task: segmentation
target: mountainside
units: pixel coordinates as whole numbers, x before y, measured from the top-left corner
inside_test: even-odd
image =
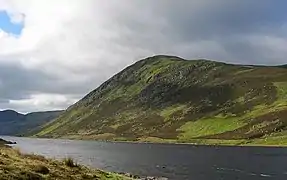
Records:
[[[12,110],[3,110],[5,111],[0,111],[0,135],[18,135],[35,132],[43,125],[47,123],[57,117],[63,111],[54,111],[40,112],[30,113],[25,115]]]
[[[284,143],[287,121],[287,69],[283,66],[270,67],[264,66],[234,65],[205,60],[192,60],[188,61],[177,57],[167,56],[154,56],[137,62],[114,76],[69,108],[55,120],[49,123],[45,127],[37,136],[44,137],[57,137],[112,140],[166,141],[179,142],[206,142],[215,140],[219,142],[225,140],[234,143],[240,143],[255,140],[259,143]]]

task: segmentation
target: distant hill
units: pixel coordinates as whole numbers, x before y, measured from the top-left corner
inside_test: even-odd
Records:
[[[12,110],[3,110],[5,111],[0,111],[0,135],[22,135],[28,133],[37,132],[37,128],[38,129],[43,125],[47,123],[57,117],[63,111],[56,111],[38,112],[30,113],[25,115]]]
[[[221,142],[233,144],[247,143],[251,142],[261,144],[287,144],[286,132],[287,126],[287,71],[286,66],[262,66],[236,65],[206,60],[185,60],[178,57],[168,56],[154,56],[139,61],[120,72],[105,82],[78,102],[69,108],[54,121],[47,124],[42,131],[35,135],[41,137],[59,137],[85,139],[118,140],[151,141],[191,142],[206,143]]]

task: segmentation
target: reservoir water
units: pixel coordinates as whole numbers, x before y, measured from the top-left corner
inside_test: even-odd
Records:
[[[65,140],[55,139],[42,139],[2,136],[3,139],[17,142],[16,147],[19,147],[22,152],[33,153],[43,155],[50,158],[63,159],[61,158],[71,157],[79,163],[92,167],[98,168],[109,171],[120,172],[127,172],[138,175],[145,176],[155,176],[166,177],[173,180],[223,180],[262,180],[266,179],[283,180],[287,180],[287,148],[259,147],[229,147],[207,146],[182,145],[162,144],[147,144],[121,143],[90,141]]]

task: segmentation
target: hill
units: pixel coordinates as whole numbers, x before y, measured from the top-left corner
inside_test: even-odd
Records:
[[[287,71],[286,66],[270,66],[236,65],[206,60],[185,60],[177,57],[160,55],[143,59],[128,67],[111,78],[68,109],[55,120],[47,124],[36,136],[42,137],[113,140],[183,142],[240,144],[249,142],[263,144],[287,144],[285,139],[287,120]]]
[[[0,111],[0,134],[3,135],[18,135],[35,132],[43,125],[47,123],[57,117],[63,111],[56,111],[38,112],[30,113],[25,115],[12,110],[3,110],[5,111]]]

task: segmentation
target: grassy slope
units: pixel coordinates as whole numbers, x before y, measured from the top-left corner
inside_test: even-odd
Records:
[[[59,137],[83,139],[128,140],[165,142],[184,142],[232,144],[252,143],[267,144],[275,139],[278,144],[284,144],[286,139],[284,134],[287,124],[287,69],[283,67],[268,67],[231,65],[222,63],[204,60],[188,61],[176,57],[164,56],[155,56],[138,62],[114,76],[63,113],[59,118],[45,126],[43,130],[36,135],[42,137]]]
[[[63,161],[59,161],[48,159],[38,155],[29,154],[25,154],[21,153],[17,150],[0,145],[0,180],[29,180],[33,179],[38,180],[44,180],[55,179],[68,180],[93,179],[106,180],[110,179],[115,180],[126,180],[130,179],[123,176],[112,173],[105,172],[100,170],[93,170],[83,166],[75,164],[72,160],[68,159]]]

